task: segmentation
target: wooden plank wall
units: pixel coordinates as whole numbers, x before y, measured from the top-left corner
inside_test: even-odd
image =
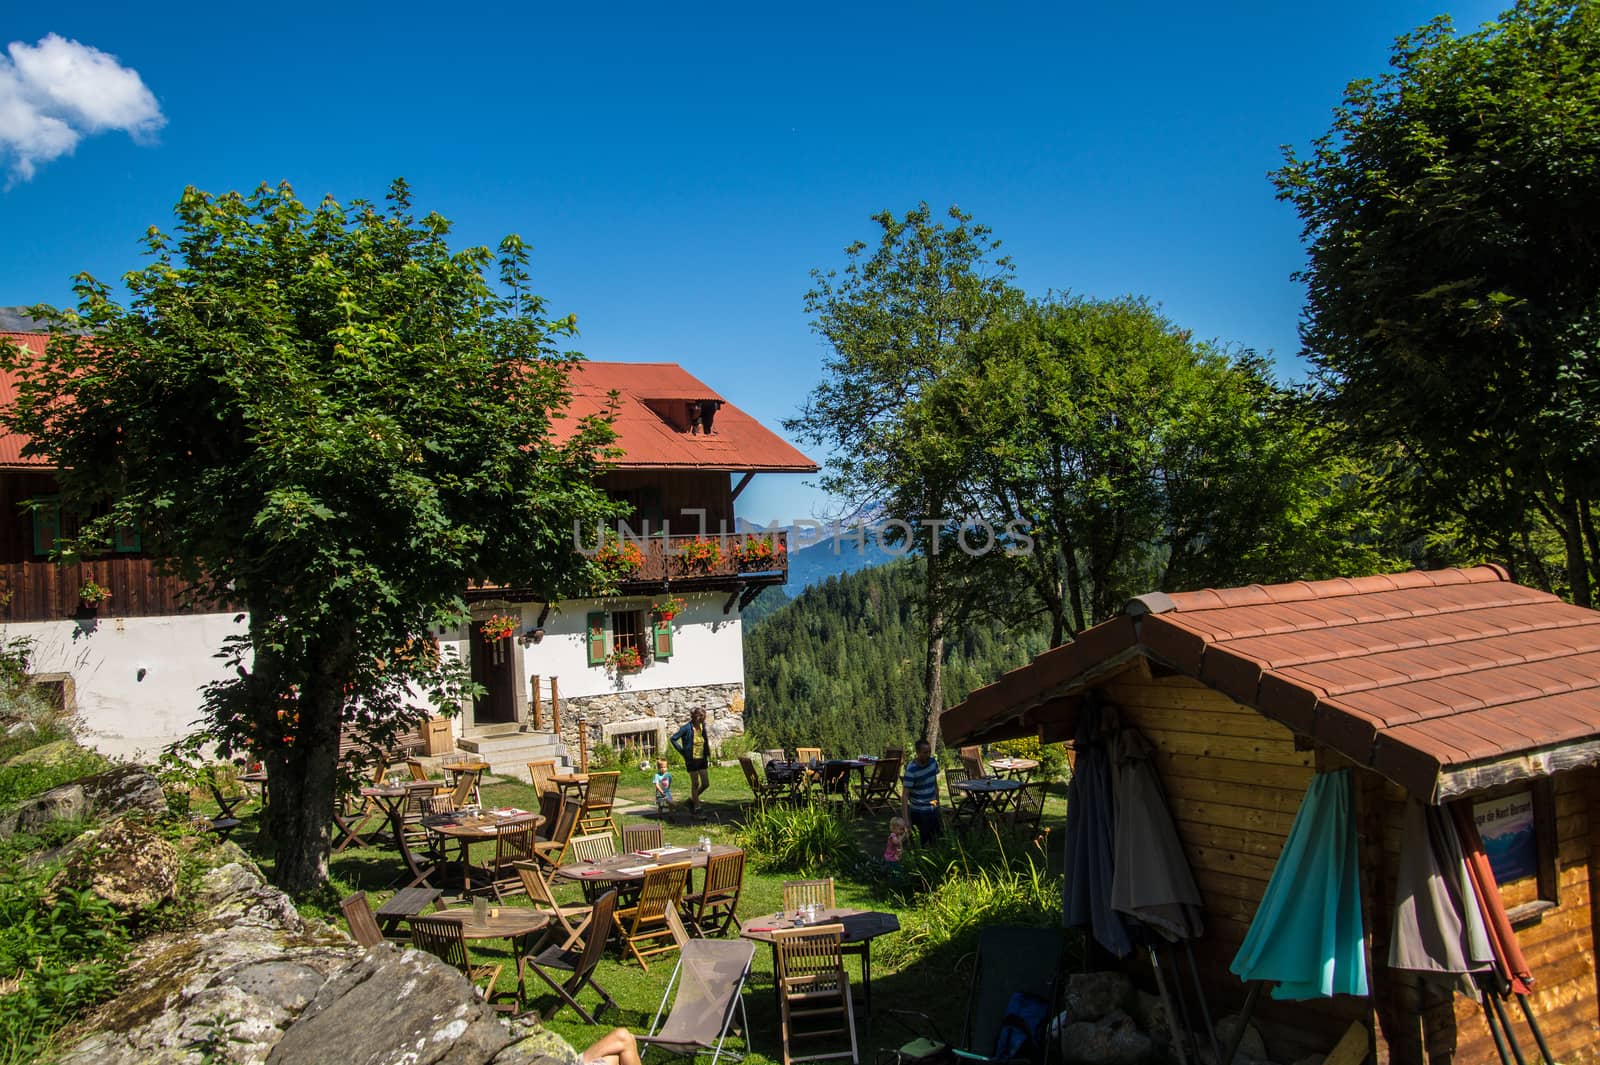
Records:
[[[1120,710],[1122,723],[1138,728],[1157,749],[1156,760],[1189,861],[1206,904],[1207,932],[1196,951],[1215,1017],[1238,1010],[1246,988],[1227,968],[1243,939],[1316,767],[1313,752],[1296,750],[1293,735],[1285,728],[1186,676],[1153,678],[1143,669],[1126,673],[1103,686],[1102,691]],[[1282,1003],[1262,998],[1256,1016],[1271,1053],[1282,1061],[1331,1050],[1353,1019],[1372,1024],[1369,1000],[1350,998],[1312,1004]]]

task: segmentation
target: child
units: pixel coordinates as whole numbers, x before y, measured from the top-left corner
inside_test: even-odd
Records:
[[[657,761],[657,771],[653,778],[656,803],[659,814],[664,815],[670,810],[676,809],[671,790],[672,778],[666,759],[662,758]]]
[[[908,829],[908,824],[903,818],[896,816],[890,819],[890,831],[886,841],[883,858],[885,862],[896,865],[901,861],[902,852]]]

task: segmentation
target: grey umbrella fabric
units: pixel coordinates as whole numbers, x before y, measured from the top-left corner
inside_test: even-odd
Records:
[[[1068,927],[1090,926],[1094,940],[1116,957],[1125,957],[1133,947],[1121,916],[1111,906],[1115,854],[1116,818],[1109,741],[1116,729],[1116,712],[1090,695],[1081,708],[1074,743],[1076,758],[1069,787],[1065,840],[1063,898],[1063,926]]]
[[[1490,969],[1494,959],[1489,937],[1475,899],[1460,840],[1449,814],[1441,807],[1431,807],[1411,798],[1405,808],[1402,843],[1397,874],[1394,928],[1388,957],[1391,968],[1458,977],[1452,985],[1463,993],[1478,999],[1477,985],[1465,974]]]
[[[1151,762],[1153,748],[1138,730],[1124,727],[1118,734],[1116,746],[1117,774],[1114,867],[1111,889],[1111,908],[1137,920],[1171,940],[1199,938],[1203,931],[1203,904],[1169,810],[1157,772]]]

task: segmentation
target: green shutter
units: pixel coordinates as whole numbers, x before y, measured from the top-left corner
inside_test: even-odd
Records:
[[[607,653],[606,612],[592,612],[587,615],[586,626],[587,660],[589,666],[605,664]]]
[[[138,553],[142,548],[142,539],[141,534],[137,528],[124,526],[117,529],[115,535],[114,551],[118,553]]]
[[[59,497],[41,497],[32,511],[33,531],[33,554],[47,556],[54,550],[61,535],[61,510]]]
[[[653,626],[653,657],[658,660],[667,660],[672,656],[674,636],[671,621],[657,619]]]

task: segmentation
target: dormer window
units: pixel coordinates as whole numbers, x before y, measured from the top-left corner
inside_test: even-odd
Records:
[[[642,399],[648,408],[677,432],[693,435],[711,435],[716,414],[725,401],[717,398],[647,398]]]
[[[715,416],[722,404],[722,400],[706,399],[690,402],[689,409],[689,426],[691,435],[700,432],[711,436]]]

